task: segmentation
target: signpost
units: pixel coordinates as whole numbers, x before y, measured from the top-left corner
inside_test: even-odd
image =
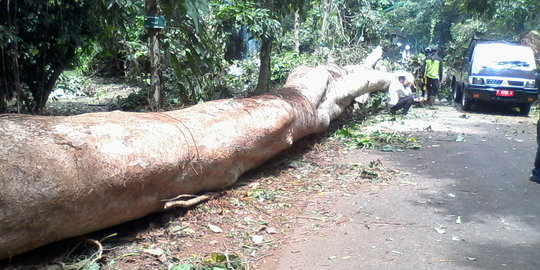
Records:
[[[144,23],[145,28],[154,29],[163,29],[165,26],[165,20],[164,16],[145,16]]]
[[[158,5],[157,0],[146,0],[146,7],[147,15],[145,16],[144,25],[148,30],[149,38],[149,54],[151,74],[150,83],[150,90],[148,96],[150,108],[154,111],[159,111],[162,102],[161,79],[161,57],[160,53],[159,36],[158,38],[159,31],[165,27],[165,21],[164,16],[158,16]]]

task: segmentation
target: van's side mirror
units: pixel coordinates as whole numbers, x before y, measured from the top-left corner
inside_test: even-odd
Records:
[[[470,58],[468,56],[464,56],[464,60],[465,62],[469,62],[470,60]]]

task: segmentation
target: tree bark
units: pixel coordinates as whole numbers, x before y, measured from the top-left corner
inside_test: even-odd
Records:
[[[135,219],[166,208],[167,200],[181,194],[194,194],[205,191],[219,190],[233,185],[240,175],[264,162],[290,146],[297,140],[309,134],[327,130],[331,120],[339,116],[355,97],[372,91],[386,91],[393,75],[375,71],[365,71],[360,67],[341,68],[332,65],[310,68],[301,66],[292,72],[285,86],[268,94],[251,98],[218,100],[175,111],[156,113],[106,112],[64,117],[52,117],[21,115],[0,115],[0,232],[0,260],[55,241],[91,232]]]
[[[300,52],[300,28],[301,24],[300,21],[300,17],[299,10],[296,10],[294,16],[295,14],[294,27],[294,41],[293,39],[294,45],[294,51],[298,53]]]
[[[255,95],[260,95],[265,93],[269,91],[270,87],[271,73],[271,58],[272,42],[269,38],[265,38],[261,40],[260,60],[260,64],[258,82],[254,92]]]
[[[4,49],[0,47],[0,61],[2,62],[0,68],[0,113],[6,113],[7,111],[7,105],[8,97],[7,93],[9,90],[7,76],[7,71],[5,63]]]
[[[14,62],[13,73],[14,80],[13,82],[16,93],[16,99],[17,113],[21,113],[21,99],[22,89],[20,81],[19,67],[18,60],[19,55],[18,50],[18,43],[16,40],[13,42],[14,52],[16,53],[13,53],[12,58],[13,64]]]
[[[159,111],[161,107],[162,100],[161,79],[161,60],[159,34],[159,29],[153,28],[148,28],[149,40],[149,54],[151,74],[150,83],[150,89],[148,97],[149,104],[152,111]],[[158,0],[146,0],[147,17],[148,16],[156,17],[158,13]]]
[[[65,68],[59,65],[54,65],[56,66],[51,67],[51,70],[55,70],[49,75],[49,77],[45,79],[45,83],[40,84],[41,89],[37,93],[35,101],[33,103],[34,106],[27,106],[27,108],[30,108],[30,113],[34,113],[41,114],[45,108],[48,98],[52,91],[58,79],[62,73]],[[43,70],[44,74],[44,77],[47,77],[47,72]],[[22,93],[20,97],[24,99],[24,95],[23,97]]]
[[[271,59],[272,43],[273,35],[270,31],[267,36],[262,38],[261,42],[260,57],[260,64],[258,82],[254,92],[255,95],[260,95],[268,92],[270,88],[271,72]],[[265,8],[269,10],[270,12],[274,12],[275,6],[274,0],[265,0]]]

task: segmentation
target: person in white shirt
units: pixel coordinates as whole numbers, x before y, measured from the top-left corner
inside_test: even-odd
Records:
[[[388,105],[390,109],[390,114],[396,114],[398,110],[402,110],[401,114],[406,115],[414,102],[414,96],[413,98],[411,87],[413,86],[414,78],[411,73],[403,72],[397,72],[396,79],[392,81],[389,87],[388,94]]]
[[[408,65],[411,57],[410,45],[406,45],[403,51],[402,52],[402,64],[407,65]]]

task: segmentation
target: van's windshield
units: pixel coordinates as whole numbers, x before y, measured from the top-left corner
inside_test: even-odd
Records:
[[[483,68],[504,69],[511,69],[527,71],[531,71],[536,69],[534,54],[531,48],[524,46],[506,44],[490,43],[485,44],[477,44],[474,51],[472,60],[473,70],[479,70]]]

